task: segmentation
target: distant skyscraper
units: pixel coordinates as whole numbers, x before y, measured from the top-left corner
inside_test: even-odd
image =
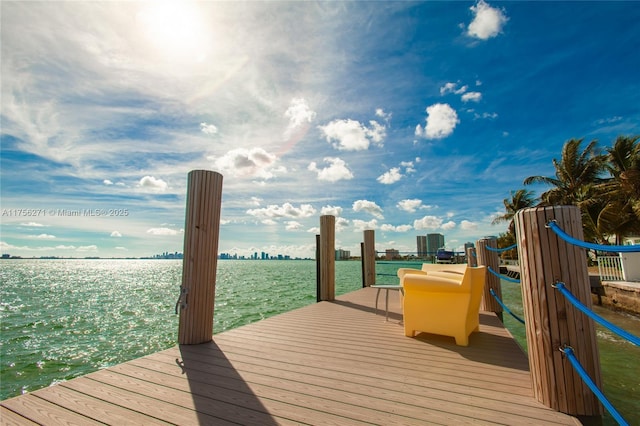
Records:
[[[425,236],[417,236],[417,255],[421,257],[427,255],[427,237]]]
[[[427,234],[426,239],[426,243],[427,253],[430,255],[435,255],[438,249],[445,246],[445,242],[444,235],[437,233],[433,233],[431,234]]]

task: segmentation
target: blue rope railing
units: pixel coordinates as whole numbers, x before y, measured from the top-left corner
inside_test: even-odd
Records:
[[[501,279],[511,282],[520,284],[520,280],[516,279],[503,275],[498,272],[494,271],[489,265],[486,269],[494,275]]]
[[[552,220],[547,223],[546,227],[552,230],[562,239],[569,243],[583,248],[601,251],[618,252],[640,252],[640,245],[606,245],[591,243],[579,240],[569,235],[560,228],[555,220]]]
[[[565,284],[561,282],[557,282],[552,286],[561,292],[575,307],[600,324],[608,329],[638,346],[640,346],[640,338],[613,324],[598,315],[583,304],[566,288]]]
[[[494,248],[489,246],[485,246],[485,247],[487,250],[500,253],[506,251],[513,249],[517,247],[517,243],[510,246],[503,248]]]
[[[596,385],[577,359],[571,347],[566,345],[559,350],[565,355],[579,375],[603,405],[609,412],[619,425],[630,425],[626,421],[609,401]]]
[[[525,324],[525,321],[513,313],[500,299],[492,288],[489,289],[490,293],[496,300],[504,310],[514,318],[523,324]]]

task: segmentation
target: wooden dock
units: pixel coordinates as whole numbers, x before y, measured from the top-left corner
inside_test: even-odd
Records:
[[[481,313],[481,332],[472,334],[469,347],[456,347],[453,338],[422,334],[415,338],[404,337],[396,292],[390,293],[389,322],[385,321],[383,294],[380,299],[383,310],[374,315],[375,289],[366,288],[339,297],[334,301],[315,304],[216,335],[212,343],[188,346],[179,346],[24,395],[0,402],[0,425],[63,425],[78,424],[151,425],[155,424],[206,425],[246,424],[251,425],[306,424],[329,425],[374,424],[386,425],[465,424],[580,424],[576,418],[549,409],[533,399],[527,358],[493,313]]]

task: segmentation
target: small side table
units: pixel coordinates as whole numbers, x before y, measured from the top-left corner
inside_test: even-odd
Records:
[[[395,291],[401,291],[403,294],[403,288],[399,285],[384,285],[372,285],[371,287],[377,289],[375,307],[375,313],[377,316],[379,294],[381,290],[386,290],[385,305],[385,311],[386,315],[385,320],[388,321],[388,304],[389,292],[390,290]]]

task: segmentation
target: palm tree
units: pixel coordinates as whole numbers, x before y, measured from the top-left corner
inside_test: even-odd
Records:
[[[602,241],[602,234],[597,224],[597,218],[594,218],[595,211],[599,211],[598,206],[602,201],[599,186],[604,180],[601,175],[605,172],[606,158],[597,150],[597,141],[593,140],[581,151],[582,139],[571,139],[564,144],[560,160],[553,159],[553,164],[555,168],[555,177],[531,176],[524,180],[525,185],[536,183],[544,183],[553,187],[540,195],[541,205],[575,205],[579,207],[582,215],[585,238],[594,241]]]
[[[554,187],[540,195],[542,205],[552,205],[567,204],[580,206],[582,202],[588,201],[589,194],[592,194],[591,187],[601,181],[601,175],[605,169],[605,157],[597,151],[597,141],[593,140],[581,152],[580,149],[583,139],[571,139],[563,145],[561,160],[553,159],[555,170],[555,177],[537,176],[530,176],[523,181],[525,185],[537,183],[547,184]]]
[[[493,219],[492,224],[495,224],[503,222],[509,222],[508,229],[508,233],[515,235],[515,226],[514,219],[517,211],[524,208],[533,207],[536,202],[533,191],[531,191],[524,189],[520,189],[515,192],[510,193],[511,197],[503,200],[505,208],[505,213]]]
[[[607,169],[611,176],[598,187],[605,201],[597,219],[598,228],[602,233],[616,235],[616,243],[621,243],[621,237],[626,234],[633,233],[640,233],[640,151],[639,136],[630,137],[626,136],[619,136],[612,147],[606,149]]]

